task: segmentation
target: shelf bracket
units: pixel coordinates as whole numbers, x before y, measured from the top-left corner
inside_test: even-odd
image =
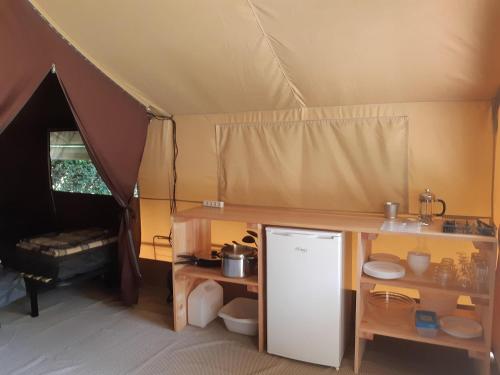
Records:
[[[374,334],[373,333],[365,332],[360,332],[360,338],[368,340],[373,341],[374,337]]]

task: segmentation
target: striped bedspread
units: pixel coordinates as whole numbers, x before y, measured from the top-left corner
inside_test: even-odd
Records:
[[[54,257],[58,257],[70,255],[100,247],[117,241],[117,236],[102,228],[87,228],[89,229],[78,230],[59,233],[50,233],[39,236],[21,240],[16,246],[24,250],[37,252]]]

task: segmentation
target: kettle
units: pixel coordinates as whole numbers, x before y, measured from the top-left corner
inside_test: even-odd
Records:
[[[420,193],[419,198],[420,207],[419,208],[419,219],[422,224],[427,225],[431,224],[433,216],[444,216],[446,209],[446,204],[444,200],[435,198],[437,197],[432,193],[428,187],[424,192]],[[434,202],[438,202],[442,204],[442,211],[438,214],[433,214],[433,210],[432,208]]]

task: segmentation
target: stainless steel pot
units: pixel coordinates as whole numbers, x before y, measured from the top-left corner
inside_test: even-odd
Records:
[[[222,272],[224,276],[234,278],[244,278],[254,274],[257,262],[257,252],[255,248],[248,246],[236,244],[231,245],[226,245],[221,249],[220,256],[222,259]]]

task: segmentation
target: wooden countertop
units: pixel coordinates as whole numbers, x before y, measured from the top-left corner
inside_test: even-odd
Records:
[[[382,215],[374,214],[340,213],[330,211],[261,207],[227,205],[223,208],[205,207],[201,206],[179,212],[173,215],[174,220],[193,219],[205,219],[221,221],[233,221],[278,226],[343,231],[371,233],[383,233],[399,235],[426,236],[487,242],[497,242],[496,237],[450,233],[441,232],[442,222],[436,219],[433,224],[422,228],[421,232],[416,233],[396,232],[384,232],[380,229],[385,219]]]

